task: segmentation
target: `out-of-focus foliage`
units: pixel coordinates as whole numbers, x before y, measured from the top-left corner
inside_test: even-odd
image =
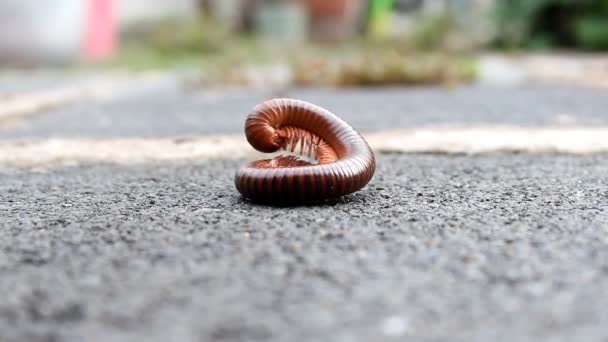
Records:
[[[147,27],[143,26],[126,36],[122,53],[113,65],[142,69],[152,69],[181,66],[198,66],[203,68],[201,83],[224,86],[273,83],[286,83],[302,86],[323,85],[328,86],[450,84],[472,80],[475,75],[475,64],[472,58],[447,53],[443,46],[452,26],[450,18],[444,14],[420,18],[410,40],[400,39],[379,40],[355,39],[334,44],[300,43],[293,45],[257,39],[251,35],[230,33],[212,19],[199,17],[191,20],[170,20]]]
[[[188,85],[242,86],[246,85],[263,86],[274,84],[305,86],[349,86],[451,84],[471,81],[475,76],[475,63],[473,58],[457,53],[449,53],[446,44],[455,27],[454,19],[446,12],[418,16],[409,35],[382,39],[357,38],[329,44],[311,42],[285,43],[259,38],[252,34],[232,32],[215,19],[201,14],[190,19],[170,20],[141,25],[124,36],[122,52],[112,65],[141,69],[155,69],[169,67],[200,67],[202,71],[200,79],[194,78]]]
[[[362,50],[356,54],[334,59],[308,57],[293,61],[294,84],[301,85],[361,86],[402,85],[447,84],[461,83],[471,81],[475,76],[475,64],[473,60],[466,57],[437,53],[412,52],[404,53],[390,50],[386,51],[378,50],[374,51]]]
[[[147,24],[143,23],[123,33],[121,50],[115,61],[111,61],[111,66],[125,66],[129,68],[150,69],[183,65],[189,66],[204,63],[206,59],[218,55],[225,55],[227,51],[234,48],[235,40],[231,33],[212,19],[201,15],[195,15],[189,18],[171,18],[160,21],[151,22]],[[239,45],[247,44],[239,41]]]
[[[423,50],[443,48],[450,33],[457,29],[454,21],[449,12],[443,12],[437,14],[421,16],[416,23],[413,35],[415,46]]]
[[[579,18],[576,23],[576,36],[581,45],[581,46],[592,49],[608,49],[608,9],[603,15],[589,15]]]
[[[497,2],[497,10],[498,44],[503,47],[516,48],[542,48],[561,47],[591,49],[591,50],[608,49],[608,0],[504,0]]]
[[[412,50],[408,48],[399,49],[377,46],[391,43],[375,43],[357,42],[338,47],[307,45],[282,54],[279,65],[275,63],[255,65],[245,58],[236,63],[227,61],[215,63],[212,67],[206,68],[201,80],[189,83],[193,85],[199,84],[206,85],[223,86],[264,85],[262,84],[289,86],[335,86],[339,87],[358,86],[419,85],[431,84],[452,85],[472,81],[476,75],[476,63],[473,57],[439,52]]]

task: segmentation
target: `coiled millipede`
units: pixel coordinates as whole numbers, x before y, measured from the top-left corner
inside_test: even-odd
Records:
[[[375,155],[361,135],[348,124],[330,111],[304,101],[292,99],[271,99],[257,106],[247,118],[245,124],[245,133],[248,141],[256,150],[267,153],[285,150],[296,153],[299,147],[299,155],[315,160],[310,162],[295,156],[279,156],[272,159],[257,160],[242,166],[237,172],[235,178],[235,186],[244,197],[252,201],[279,204],[310,203],[343,196],[357,191],[365,186],[371,179],[375,171]]]

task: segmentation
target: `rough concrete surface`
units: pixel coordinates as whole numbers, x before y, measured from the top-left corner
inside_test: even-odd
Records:
[[[2,169],[0,181],[0,341],[441,341],[607,341],[608,330],[608,155],[578,157],[554,155],[537,156],[501,154],[476,157],[451,157],[439,155],[380,156],[376,176],[367,188],[350,197],[320,206],[284,208],[257,206],[238,198],[231,177],[241,161],[214,161],[177,165],[88,166],[50,170]]]

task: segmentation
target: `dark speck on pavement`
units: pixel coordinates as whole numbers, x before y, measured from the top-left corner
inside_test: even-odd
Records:
[[[608,156],[564,156],[498,155],[474,157],[420,156],[380,156],[376,176],[367,188],[349,197],[319,206],[284,208],[257,206],[239,199],[231,180],[239,161],[213,161],[184,165],[87,166],[45,170],[0,170],[0,341],[440,341],[606,341],[608,337],[608,166]]]

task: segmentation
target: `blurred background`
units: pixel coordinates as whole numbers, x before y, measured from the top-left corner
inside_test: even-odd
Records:
[[[502,341],[608,341],[608,295],[608,261],[608,0],[0,0],[0,292],[12,295],[0,297],[0,341],[234,341],[238,340],[353,341],[449,340]],[[249,205],[234,188],[234,171],[247,160],[261,159],[242,134],[246,116],[260,101],[277,96],[302,99],[331,110],[363,134],[378,155],[378,170],[369,186],[350,197],[321,207],[275,208]]]
[[[523,54],[571,56],[583,52],[594,59],[608,48],[608,0],[238,0],[181,0],[153,2],[142,0],[56,0],[44,3],[33,0],[0,0],[0,61],[5,68],[26,68],[50,67],[134,70],[182,69],[199,71],[190,84],[241,85],[291,84],[300,85],[338,85],[422,84],[468,82],[477,79],[490,79],[499,82],[514,82],[523,71],[505,63],[502,57],[517,58]],[[549,74],[561,72],[574,77],[571,70],[580,71],[579,64],[569,68],[550,68]],[[603,64],[595,69],[607,73]],[[525,67],[530,68],[530,60],[526,60]]]

